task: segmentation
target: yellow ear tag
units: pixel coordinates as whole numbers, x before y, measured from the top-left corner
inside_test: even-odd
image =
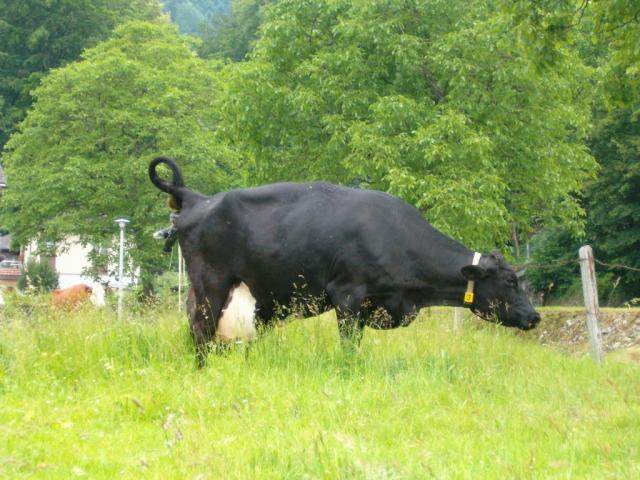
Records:
[[[464,299],[464,303],[470,304],[473,303],[474,299],[474,293],[472,292],[465,292]]]

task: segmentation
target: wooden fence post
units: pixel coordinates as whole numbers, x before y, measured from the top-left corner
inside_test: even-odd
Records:
[[[454,311],[453,328],[454,333],[459,333],[462,327],[462,325],[463,315],[464,311],[462,307],[454,307]]]
[[[587,245],[579,248],[579,255],[583,293],[587,317],[587,323],[591,347],[591,353],[594,360],[599,364],[602,362],[602,338],[598,322],[599,310],[595,269],[595,265],[591,246]]]

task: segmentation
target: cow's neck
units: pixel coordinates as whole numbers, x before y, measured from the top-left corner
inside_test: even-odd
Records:
[[[445,237],[444,245],[441,245],[441,253],[437,262],[439,266],[435,272],[435,275],[429,275],[429,290],[434,293],[428,295],[426,306],[464,306],[464,295],[467,288],[467,280],[462,276],[461,271],[463,267],[472,263],[475,252],[469,249],[452,239]]]
[[[449,306],[460,307],[464,306],[464,296],[467,286],[467,281],[459,281],[448,283],[444,282],[438,285],[433,288],[433,294],[426,299],[428,303],[424,306]]]

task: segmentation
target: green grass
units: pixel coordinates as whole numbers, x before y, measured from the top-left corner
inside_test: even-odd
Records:
[[[588,358],[572,358],[534,343],[529,336],[469,319],[459,335],[451,332],[451,314],[443,309],[421,317],[408,328],[384,332],[366,331],[361,351],[354,353],[340,349],[333,315],[295,321],[265,333],[250,349],[238,348],[226,354],[210,356],[208,368],[197,371],[185,320],[169,308],[146,311],[125,322],[118,322],[111,313],[82,312],[72,315],[55,315],[42,306],[28,317],[10,309],[0,320],[0,478],[150,478],[247,479],[360,478],[364,479],[483,478],[640,478],[640,368],[633,364],[611,361],[598,369]]]

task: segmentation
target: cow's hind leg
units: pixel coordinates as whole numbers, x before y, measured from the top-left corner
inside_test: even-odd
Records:
[[[187,302],[187,309],[189,321],[190,332],[195,346],[197,364],[201,368],[206,364],[206,358],[209,352],[211,341],[214,337],[215,333],[215,324],[208,309],[203,307],[203,302],[197,300],[195,290],[190,288]]]
[[[232,285],[231,281],[210,272],[208,275],[201,275],[193,284],[187,303],[191,334],[195,344],[198,366],[203,367],[206,362],[206,358],[214,343],[217,324],[225,301]]]

